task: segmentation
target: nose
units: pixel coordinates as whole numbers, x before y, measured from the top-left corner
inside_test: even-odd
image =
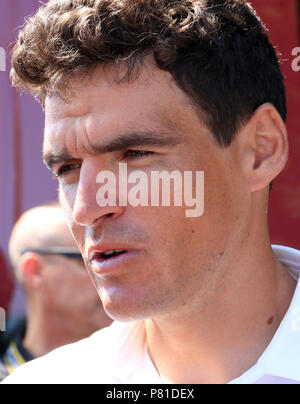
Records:
[[[106,206],[103,202],[99,204],[99,194],[101,191],[101,184],[97,183],[97,178],[99,178],[99,170],[87,165],[86,166],[82,166],[78,185],[76,192],[75,201],[73,207],[73,222],[81,226],[88,227],[97,225],[105,217],[112,217],[116,218],[122,214],[124,210],[124,207],[118,206],[118,199],[117,190],[113,181],[108,183],[104,186],[110,195],[115,195],[115,203],[113,203],[111,199],[108,198]],[[111,170],[110,173],[111,176],[115,175]]]

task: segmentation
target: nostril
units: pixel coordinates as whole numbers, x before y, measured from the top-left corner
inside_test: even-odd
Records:
[[[101,222],[106,218],[110,218],[115,216],[115,213],[113,212],[109,213],[107,213],[103,215],[100,215],[94,220],[93,225],[97,225]]]

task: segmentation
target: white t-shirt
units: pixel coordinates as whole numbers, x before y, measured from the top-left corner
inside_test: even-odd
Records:
[[[114,322],[110,327],[97,332],[90,337],[79,342],[56,349],[49,354],[19,367],[12,375],[5,379],[3,383],[28,384],[80,384],[84,383],[91,384],[158,384],[163,383],[148,355],[145,338],[144,321],[138,321],[129,323]],[[300,283],[299,281],[290,306],[271,342],[258,361],[254,366],[238,378],[229,383],[234,384],[278,384],[295,383],[300,384]],[[300,275],[300,251],[280,246],[273,246],[274,252],[283,265],[296,280]]]

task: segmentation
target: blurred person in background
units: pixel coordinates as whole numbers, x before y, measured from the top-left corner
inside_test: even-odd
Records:
[[[91,283],[80,253],[76,246],[65,220],[64,214],[58,205],[54,203],[37,207],[25,212],[16,224],[12,232],[9,245],[9,254],[16,278],[24,290],[27,306],[27,318],[19,323],[10,333],[8,347],[0,359],[0,380],[13,372],[17,366],[43,355],[58,347],[74,342],[89,336],[96,331],[109,325],[112,321],[105,313],[99,302],[99,298]]]

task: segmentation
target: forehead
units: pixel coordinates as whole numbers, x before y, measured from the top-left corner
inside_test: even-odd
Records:
[[[46,98],[46,112],[50,113],[52,117],[61,118],[66,113],[72,116],[77,116],[82,115],[91,111],[100,109],[104,112],[107,109],[112,110],[112,106],[119,109],[125,96],[127,106],[131,106],[135,105],[136,110],[142,101],[143,108],[151,106],[153,102],[158,106],[162,107],[166,101],[170,101],[170,97],[176,97],[177,100],[185,103],[190,107],[189,99],[185,93],[177,86],[171,75],[167,72],[159,69],[153,65],[148,65],[140,70],[133,78],[125,81],[120,80],[120,69],[116,66],[108,66],[104,67],[100,65],[94,70],[83,75],[73,76],[68,83],[68,92],[65,100],[55,96]]]
[[[103,139],[115,132],[119,134],[127,130],[142,130],[166,128],[170,131],[178,131],[178,123],[189,131],[193,125],[202,125],[199,113],[192,104],[188,96],[178,87],[170,74],[154,66],[143,68],[135,79],[124,83],[119,83],[115,80],[116,76],[116,67],[104,68],[100,65],[92,74],[88,74],[82,77],[74,77],[70,82],[70,96],[67,100],[54,96],[46,98],[45,110],[46,114],[45,141],[46,146],[53,145],[63,133],[76,132],[76,135],[86,133],[101,135]]]

